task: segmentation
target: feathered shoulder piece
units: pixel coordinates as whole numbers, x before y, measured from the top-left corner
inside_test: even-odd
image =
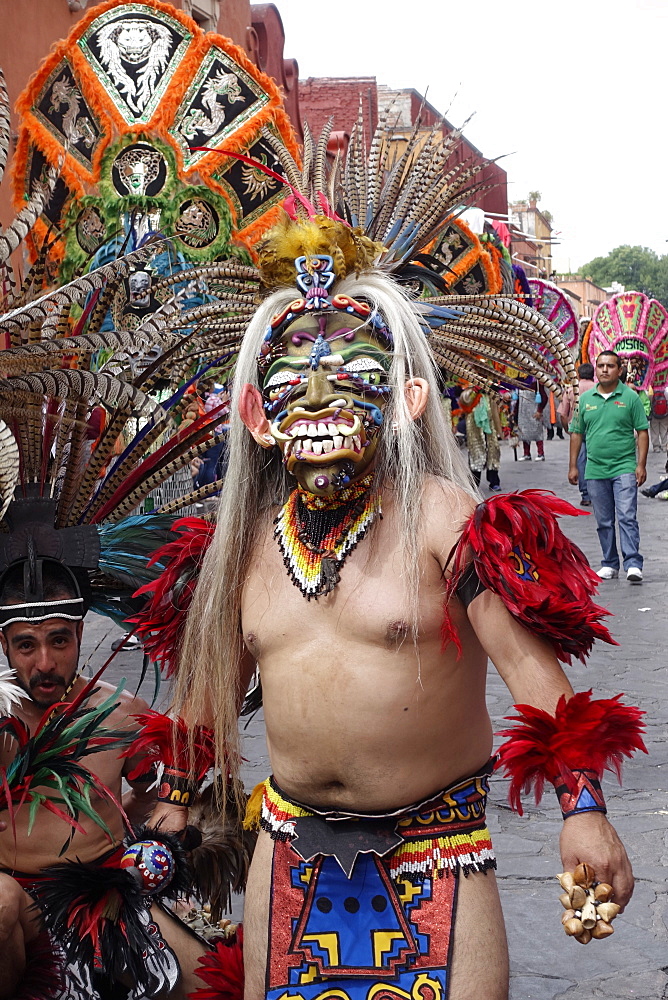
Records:
[[[500,732],[507,740],[499,749],[499,766],[510,778],[509,798],[511,806],[521,814],[521,795],[534,788],[537,805],[541,798],[545,781],[562,782],[568,787],[574,782],[573,772],[585,766],[600,776],[604,770],[611,770],[621,779],[621,763],[639,750],[648,753],[642,737],[645,729],[640,708],[621,704],[621,694],[614,698],[593,700],[591,691],[577,693],[567,700],[564,695],[559,699],[554,716],[532,706],[523,704],[514,706],[519,715],[507,717],[515,726]]]
[[[453,572],[447,586],[446,605],[443,633],[444,642],[458,641],[448,615],[447,604],[472,566],[482,586],[500,597],[514,618],[533,633],[550,641],[559,659],[567,663],[574,657],[584,661],[596,639],[616,644],[601,619],[610,613],[591,600],[599,583],[584,554],[561,530],[557,518],[564,515],[577,516],[586,514],[547,491],[531,489],[525,491],[492,497],[478,505],[464,528],[454,553]]]

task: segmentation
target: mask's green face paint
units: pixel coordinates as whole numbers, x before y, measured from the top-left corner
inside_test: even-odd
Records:
[[[341,312],[299,318],[283,332],[280,341],[284,354],[271,364],[263,380],[263,397],[272,435],[282,450],[285,464],[303,488],[320,495],[329,495],[367,474],[373,464],[385,406],[389,396],[388,375],[392,358],[362,320]]]

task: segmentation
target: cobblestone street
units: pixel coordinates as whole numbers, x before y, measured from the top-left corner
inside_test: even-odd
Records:
[[[668,999],[668,891],[665,879],[668,820],[668,749],[666,745],[666,719],[668,715],[668,677],[666,673],[668,573],[667,543],[668,503],[639,497],[642,551],[645,557],[645,582],[640,586],[629,585],[625,579],[601,583],[600,602],[614,612],[611,627],[620,647],[597,646],[586,668],[579,664],[568,671],[576,690],[592,687],[597,697],[611,697],[623,691],[629,702],[646,709],[649,757],[641,756],[625,766],[622,790],[610,776],[604,781],[610,817],[627,845],[637,880],[633,902],[615,924],[614,941],[581,946],[563,934],[560,924],[559,886],[553,876],[560,871],[558,840],[561,821],[554,796],[548,792],[539,810],[528,800],[524,817],[517,817],[508,807],[503,780],[493,779],[488,817],[499,861],[498,876],[510,943],[513,1000],[592,1000],[596,998],[654,1000]],[[544,486],[577,505],[580,494],[567,484],[568,441],[545,442],[546,463],[514,463],[511,450],[504,448],[501,478],[503,491]],[[245,730],[246,777],[249,788],[269,772],[261,714]],[[593,516],[563,520],[564,529],[583,548],[595,569],[601,561]],[[86,627],[86,651],[100,645],[92,655],[92,665],[101,663],[118,631],[93,615]],[[489,708],[497,731],[512,704],[508,692],[492,668],[488,688]],[[115,659],[109,678],[138,677],[142,657],[136,652],[123,652]],[[661,479],[666,456],[650,453],[648,483]],[[151,699],[152,677],[142,687],[146,698]],[[241,916],[241,899],[234,909],[235,917]]]

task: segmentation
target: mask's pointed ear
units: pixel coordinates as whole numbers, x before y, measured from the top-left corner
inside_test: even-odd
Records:
[[[275,443],[270,431],[270,425],[263,408],[262,395],[256,386],[246,383],[241,390],[238,405],[238,411],[243,422],[250,432],[255,441],[264,448],[272,448]]]
[[[405,398],[407,407],[412,420],[414,421],[420,418],[426,409],[429,392],[429,384],[425,378],[415,377],[406,381],[404,388]]]

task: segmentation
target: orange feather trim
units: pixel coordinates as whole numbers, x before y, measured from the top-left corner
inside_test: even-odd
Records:
[[[589,346],[593,323],[590,321],[586,329],[583,337],[580,355],[580,363],[582,364],[590,362],[589,353]]]
[[[502,258],[501,252],[497,247],[490,243],[484,245],[484,252],[490,257],[490,266],[488,271],[483,255],[482,261],[483,267],[488,277],[488,288],[485,290],[490,294],[497,294],[502,291],[503,281],[500,262]]]

